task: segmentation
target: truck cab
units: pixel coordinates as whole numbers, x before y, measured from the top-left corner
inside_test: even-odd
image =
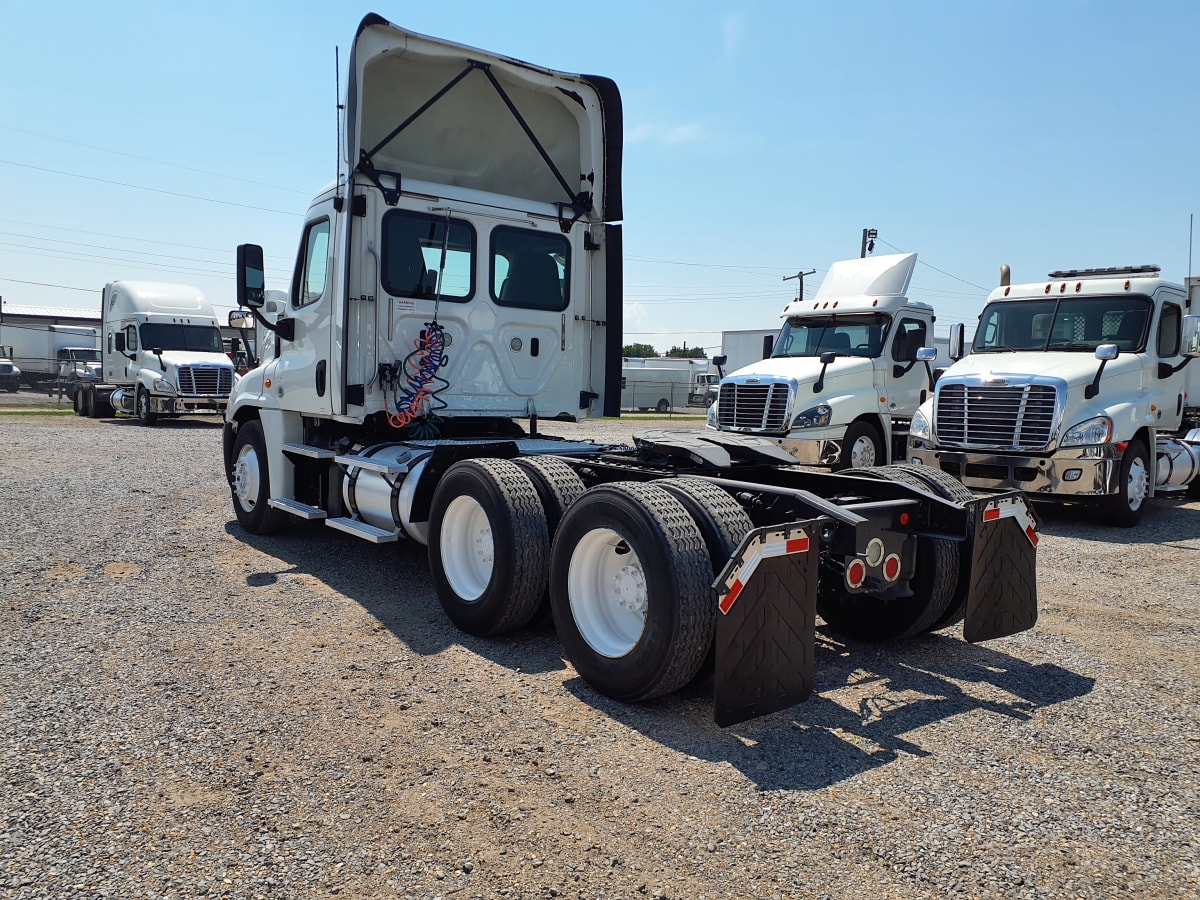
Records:
[[[21,378],[21,370],[13,361],[13,349],[11,345],[0,345],[0,388],[12,393],[16,393],[19,387]]]
[[[940,468],[980,491],[1021,489],[1047,501],[1089,500],[1098,502],[1108,522],[1125,526],[1137,523],[1147,498],[1197,485],[1200,468],[1200,404],[1200,367],[1187,365],[1200,351],[1196,341],[1200,317],[1187,314],[1195,305],[1200,279],[1186,287],[1163,279],[1157,266],[1054,271],[1042,282],[1008,285],[1006,269],[981,314],[969,357],[959,360],[939,379],[935,393],[918,412],[910,431],[909,456],[912,462]]]
[[[236,380],[234,366],[225,352],[219,322],[203,293],[187,285],[118,281],[104,286],[102,312],[103,346],[103,383],[114,388],[106,400],[116,411],[135,415],[142,424],[153,425],[159,416],[223,412]]]
[[[772,440],[800,463],[845,469],[881,465],[902,457],[910,417],[929,394],[933,376],[927,362],[918,359],[918,350],[933,346],[933,307],[905,296],[918,255],[911,253],[841,261],[833,264],[813,299],[798,299],[784,308],[784,324],[769,357],[744,367],[721,380],[718,400],[709,410],[708,428],[757,435]]]

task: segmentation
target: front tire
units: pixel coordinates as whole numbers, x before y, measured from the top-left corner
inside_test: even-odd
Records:
[[[1137,438],[1128,443],[1120,465],[1116,493],[1105,498],[1102,502],[1102,508],[1110,524],[1122,527],[1132,527],[1140,521],[1148,498],[1152,475],[1149,464],[1149,457],[1144,443]]]
[[[867,468],[882,465],[887,462],[884,451],[883,439],[877,427],[866,421],[855,421],[848,427],[841,445],[842,449],[839,462],[833,467],[835,471],[850,469]]]
[[[286,523],[286,513],[269,506],[270,482],[265,440],[261,424],[257,421],[247,421],[239,427],[234,440],[232,454],[232,464],[229,474],[234,510],[240,525],[249,533],[263,535],[277,532]]]
[[[438,596],[448,617],[462,630],[475,636],[489,636],[519,628],[530,622],[545,594],[549,552],[549,541],[546,516],[533,483],[520,467],[506,459],[463,460],[450,467],[437,486],[431,504],[428,549],[430,567]]]
[[[550,598],[556,629],[568,657],[581,677],[600,693],[621,702],[638,702],[668,694],[686,685],[698,673],[714,638],[716,610],[711,588],[712,566],[700,531],[682,502],[658,485],[618,481],[590,489],[568,509],[556,536],[551,559]]]
[[[152,426],[157,423],[158,415],[152,411],[150,394],[142,385],[137,388],[135,399],[135,410],[138,423],[144,426]]]
[[[661,414],[664,414],[670,411],[671,407],[670,402],[665,398],[661,398],[656,405],[656,411]]]

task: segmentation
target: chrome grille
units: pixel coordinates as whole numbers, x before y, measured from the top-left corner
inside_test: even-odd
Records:
[[[936,428],[939,443],[948,446],[976,448],[1038,450],[1048,447],[1054,426],[1057,392],[1053,385],[980,385],[946,384],[939,388],[937,396]]]
[[[228,397],[231,393],[233,381],[233,367],[214,365],[191,365],[178,368],[180,393],[185,396],[219,396]]]
[[[786,432],[788,428],[787,416],[789,407],[789,385],[786,381],[754,384],[728,383],[721,384],[718,402],[718,422],[721,428],[759,432]]]

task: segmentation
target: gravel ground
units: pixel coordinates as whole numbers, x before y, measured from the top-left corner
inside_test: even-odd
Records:
[[[727,730],[712,725],[708,686],[634,708],[595,695],[572,671],[548,627],[492,641],[466,637],[447,623],[433,592],[422,547],[370,545],[324,527],[299,524],[282,537],[249,537],[235,523],[220,468],[218,419],[179,420],[147,430],[127,421],[4,415],[0,555],[0,897],[807,898],[1175,898],[1200,896],[1200,743],[1197,616],[1200,581],[1200,503],[1155,502],[1137,530],[1100,529],[1085,512],[1048,512],[1039,553],[1040,623],[1029,633],[973,647],[946,633],[883,650],[819,632],[816,694],[802,706]],[[575,427],[544,423],[544,431],[626,439],[629,422]]]

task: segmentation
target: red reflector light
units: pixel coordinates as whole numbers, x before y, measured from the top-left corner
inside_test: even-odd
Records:
[[[901,513],[899,517],[899,521],[901,525],[907,525],[910,520],[909,513]]]
[[[855,589],[860,588],[865,581],[867,572],[867,568],[862,559],[855,558],[846,566],[846,581],[848,586]]]
[[[796,539],[786,541],[786,553],[791,554],[807,552],[809,548],[809,540],[806,536]]]
[[[899,577],[900,571],[900,559],[898,555],[893,553],[887,556],[884,561],[883,568],[883,574],[886,581],[893,582]]]
[[[992,507],[985,510],[983,516],[984,521],[991,521],[999,519],[1001,515],[999,507]]]

